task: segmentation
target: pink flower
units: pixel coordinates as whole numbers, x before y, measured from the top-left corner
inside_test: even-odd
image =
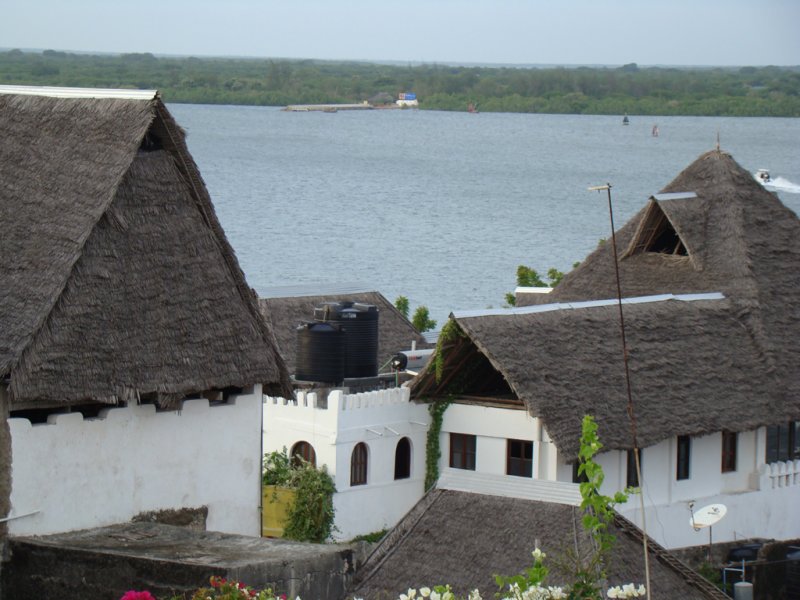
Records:
[[[123,595],[120,600],[156,600],[156,598],[147,591],[138,591],[130,590]]]

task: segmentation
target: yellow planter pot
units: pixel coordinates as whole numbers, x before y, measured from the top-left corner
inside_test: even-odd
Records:
[[[267,486],[262,486],[262,537],[283,537],[284,529],[289,511],[295,500],[296,494],[295,490],[278,486],[271,485]]]

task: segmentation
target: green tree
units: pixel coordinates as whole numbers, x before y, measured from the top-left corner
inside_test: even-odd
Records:
[[[438,325],[436,321],[431,319],[429,315],[429,310],[426,306],[422,305],[416,309],[412,318],[412,325],[421,333],[434,329]]]
[[[408,320],[409,314],[409,301],[407,297],[401,295],[396,298],[394,302],[394,305],[403,316]]]

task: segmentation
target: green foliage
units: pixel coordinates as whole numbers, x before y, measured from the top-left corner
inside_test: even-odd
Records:
[[[437,321],[430,319],[429,310],[425,305],[420,305],[415,311],[411,322],[415,329],[421,333],[434,329],[437,325]]]
[[[350,541],[354,542],[363,541],[369,543],[375,543],[383,539],[388,531],[387,529],[377,531],[362,535],[357,536]]]
[[[289,457],[285,446],[282,452],[275,451],[264,455],[262,474],[262,484],[267,485],[277,485],[293,489],[296,493],[295,500],[288,513],[284,536],[298,541],[323,542],[329,538],[333,530],[335,516],[333,502],[333,496],[336,491],[333,480],[325,466],[319,469],[301,459],[293,459]]]
[[[537,548],[532,552],[533,560],[533,565],[529,567],[521,574],[513,576],[508,576],[494,575],[494,579],[500,591],[506,588],[517,588],[521,590],[526,590],[532,587],[541,586],[545,581],[549,571],[544,565],[543,561],[546,555]]]
[[[407,297],[400,295],[395,300],[394,305],[401,314],[408,320],[409,314],[409,301]]]
[[[282,452],[274,451],[264,455],[262,471],[262,485],[269,485],[284,486],[288,487],[291,484],[292,472],[291,460],[288,455],[286,447],[284,447]]]
[[[518,265],[516,273],[516,285],[519,287],[554,287],[558,285],[565,275],[565,273],[561,272],[555,268],[550,268],[547,273],[548,281],[543,280],[540,276],[537,271],[524,265]],[[507,305],[512,306],[516,306],[516,296],[512,293],[505,293],[505,300]],[[577,266],[577,262],[572,266]]]
[[[326,541],[332,533],[335,514],[333,503],[333,495],[336,491],[333,480],[324,465],[320,470],[309,463],[302,462],[300,466],[294,469],[294,475],[292,479],[292,486],[296,492],[296,499],[288,514],[286,526],[284,530],[284,536],[294,540],[320,543]]]
[[[430,64],[403,66],[314,60],[166,57],[145,53],[114,55],[88,55],[46,50],[42,52],[0,51],[0,83],[10,84],[159,89],[166,102],[283,106],[289,104],[359,102],[411,90],[417,93],[422,109],[465,111],[470,103],[479,104],[482,112],[514,112],[570,114],[645,115],[767,116],[800,117],[800,69],[796,67],[690,68],[640,67],[634,63],[618,68],[574,68],[464,67]]]
[[[446,345],[458,337],[463,337],[464,334],[454,319],[449,319],[440,332],[438,337],[436,350],[434,356],[434,364],[436,381],[440,382],[442,378],[444,366],[444,350]]]
[[[585,415],[582,422],[582,434],[580,444],[578,473],[584,480],[580,485],[583,528],[593,537],[595,551],[583,561],[576,557],[576,566],[575,581],[572,587],[573,591],[580,590],[582,595],[576,597],[600,597],[600,582],[605,579],[607,562],[615,541],[615,536],[608,531],[609,526],[613,521],[615,505],[626,502],[628,497],[626,493],[620,492],[611,497],[600,494],[600,488],[604,479],[602,467],[593,460],[602,447],[597,434],[597,425],[592,415]]]
[[[428,409],[431,419],[431,423],[427,433],[426,446],[426,463],[425,486],[426,491],[430,490],[437,482],[439,475],[439,460],[441,456],[440,441],[440,436],[444,413],[450,404],[450,401],[438,400],[429,404]]]

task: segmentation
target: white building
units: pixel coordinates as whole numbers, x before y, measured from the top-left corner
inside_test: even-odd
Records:
[[[155,91],[62,89],[0,86],[0,231],[0,410],[0,515],[11,534],[39,535],[127,522],[141,513],[194,509],[207,510],[206,525],[218,531],[259,535],[261,412],[262,384],[290,395],[286,370],[219,222],[180,129]]]
[[[430,419],[427,405],[410,402],[408,388],[395,388],[372,392],[348,394],[337,388],[320,399],[316,393],[298,392],[295,400],[289,401],[283,398],[265,397],[263,418],[264,453],[286,449],[292,456],[299,454],[319,467],[326,466],[333,478],[337,491],[334,497],[335,521],[334,539],[345,540],[392,527],[422,497],[424,490],[426,437]]]

